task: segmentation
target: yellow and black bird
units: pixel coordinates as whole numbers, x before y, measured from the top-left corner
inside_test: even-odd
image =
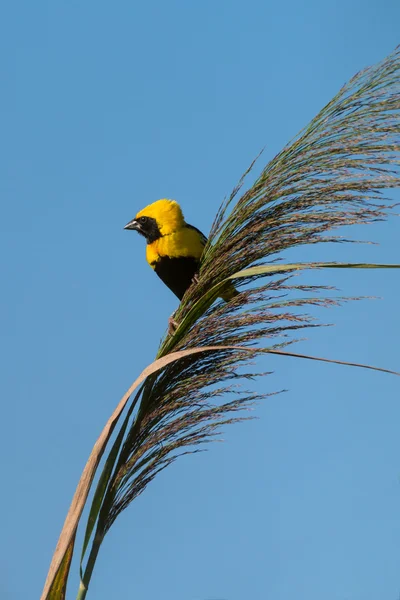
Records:
[[[199,229],[185,222],[181,208],[175,200],[161,199],[149,205],[137,213],[136,217],[125,225],[124,229],[137,231],[147,240],[146,255],[147,261],[159,277],[180,300],[191,284],[199,268],[201,258],[207,239]],[[233,286],[229,286],[222,296],[227,301],[238,293]]]

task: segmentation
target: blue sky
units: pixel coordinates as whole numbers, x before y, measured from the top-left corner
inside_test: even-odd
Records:
[[[187,219],[207,233],[219,204],[263,145],[266,162],[313,117],[355,72],[385,57],[398,43],[399,4],[395,0],[318,2],[214,1],[35,1],[4,2],[0,10],[1,137],[0,156],[2,212],[0,223],[0,266],[2,277],[0,309],[3,421],[0,449],[3,460],[0,596],[8,600],[39,597],[56,541],[82,468],[100,430],[126,388],[153,357],[176,300],[145,264],[143,240],[121,228],[140,208],[159,197],[176,198],[183,206]],[[399,380],[394,376],[291,359],[267,358],[260,366],[276,373],[255,385],[260,390],[288,389],[288,393],[272,397],[257,409],[258,420],[227,429],[223,444],[214,444],[207,453],[185,458],[161,474],[115,524],[102,547],[88,599],[137,598],[144,600],[322,600],[397,600],[399,593],[400,493]],[[351,303],[339,309],[314,313],[337,326],[311,331],[299,351],[400,369],[398,302],[400,287],[397,272],[330,272],[307,275],[307,282],[336,284],[346,295],[380,295],[380,300]],[[360,237],[377,240],[381,245],[301,250],[303,259],[398,262],[398,222],[395,216],[389,222],[361,230]],[[74,562],[69,594],[74,599],[78,580]]]

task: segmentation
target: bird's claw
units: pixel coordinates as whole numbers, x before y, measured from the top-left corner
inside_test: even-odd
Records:
[[[178,324],[174,318],[175,313],[172,313],[174,314],[170,316],[168,320],[168,335],[172,335],[178,327]]]

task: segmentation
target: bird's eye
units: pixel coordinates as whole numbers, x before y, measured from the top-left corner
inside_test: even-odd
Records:
[[[144,224],[147,220],[147,218],[143,216],[138,219],[141,224]]]

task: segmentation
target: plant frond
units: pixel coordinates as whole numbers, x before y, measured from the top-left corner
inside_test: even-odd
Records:
[[[395,265],[336,263],[281,263],[281,252],[305,244],[351,242],[332,233],[342,226],[368,224],[384,219],[393,206],[383,192],[399,185],[400,115],[400,52],[399,47],[384,61],[357,74],[285,148],[269,162],[253,185],[239,196],[253,163],[217,213],[202,259],[198,280],[186,293],[175,317],[179,325],[174,334],[163,339],[156,360],[132,387],[117,410],[119,416],[131,393],[140,386],[112,449],[96,491],[85,537],[82,561],[92,535],[91,551],[82,580],[79,598],[84,598],[101,541],[116,518],[156,475],[182,455],[200,451],[208,441],[217,440],[222,426],[252,417],[246,411],[271,393],[256,394],[235,385],[261,375],[252,363],[261,353],[373,368],[365,365],[295,353],[286,349],[304,329],[321,326],[307,310],[311,306],[327,307],[339,305],[349,298],[331,296],[334,288],[297,282],[296,275],[315,268],[399,268]],[[85,475],[85,484],[78,495],[74,516],[53,570],[55,576],[75,531],[86,495],[105,444],[115,424],[113,419]],[[240,291],[226,303],[218,297],[232,284]],[[228,391],[229,401],[222,400]]]
[[[252,187],[236,199],[250,167],[218,212],[203,256],[198,281],[186,293],[176,315],[178,330],[161,343],[158,358],[172,351],[215,346],[221,350],[190,355],[170,364],[145,382],[138,410],[129,429],[110,483],[99,521],[103,534],[119,514],[158,472],[173,462],[179,454],[198,450],[199,445],[214,438],[221,426],[242,419],[242,415],[233,415],[263,396],[243,392],[227,403],[217,402],[227,391],[232,392],[231,382],[240,377],[254,378],[256,370],[243,373],[250,352],[254,358],[261,352],[285,353],[282,348],[293,342],[293,333],[306,328],[320,326],[304,309],[308,306],[335,306],[346,300],[317,293],[331,291],[324,287],[293,283],[295,271],[319,268],[375,268],[379,266],[344,263],[281,264],[277,255],[287,249],[303,244],[349,241],[329,234],[333,230],[346,225],[365,224],[384,219],[391,206],[382,191],[399,185],[398,159],[400,122],[399,49],[379,65],[369,68],[355,76],[302,132],[274,158],[270,161]],[[241,292],[226,303],[217,298],[231,279]],[[303,356],[287,352],[287,356]]]

